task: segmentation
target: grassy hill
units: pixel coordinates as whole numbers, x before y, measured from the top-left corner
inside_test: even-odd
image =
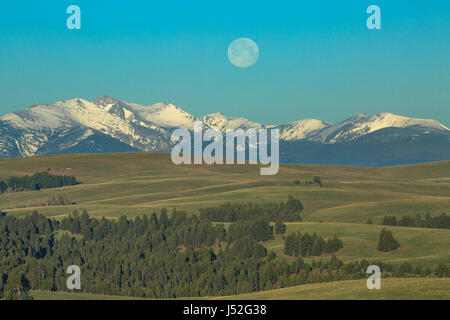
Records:
[[[229,300],[299,300],[368,300],[391,299],[405,300],[426,299],[435,299],[450,300],[450,279],[422,278],[403,279],[399,278],[387,278],[382,280],[382,288],[379,290],[369,290],[367,289],[365,280],[354,280],[325,283],[309,284],[293,287],[232,296],[201,298],[215,300],[220,299]],[[32,291],[31,294],[36,300],[107,300],[130,299],[129,297],[112,296],[83,293],[51,292],[45,291]]]
[[[381,290],[368,290],[366,284],[366,280],[355,280],[312,284],[254,293],[244,294],[236,296],[221,297],[218,299],[260,300],[264,300],[268,299],[273,300],[374,300],[380,300],[384,299],[391,300],[416,300],[431,299],[450,300],[450,279],[430,279],[416,278],[410,279],[389,278],[382,279]]]
[[[46,291],[32,290],[30,293],[34,300],[138,300],[139,298],[130,297],[124,296],[119,296],[107,295],[84,293],[80,293],[58,292]]]
[[[75,175],[83,183],[77,186],[28,192],[4,194],[0,196],[0,208],[12,215],[20,216],[31,213],[35,209],[49,216],[60,217],[73,211],[87,209],[91,216],[117,218],[120,214],[132,217],[157,211],[163,207],[176,207],[195,214],[200,207],[214,206],[227,202],[255,202],[284,200],[291,194],[300,199],[306,208],[303,214],[305,223],[288,223],[287,232],[301,231],[311,233],[316,232],[324,237],[336,235],[344,241],[344,248],[336,254],[341,260],[363,259],[389,261],[395,263],[406,261],[413,263],[432,264],[440,262],[450,263],[450,230],[425,229],[401,227],[389,227],[402,246],[394,252],[381,254],[376,249],[379,234],[382,227],[378,225],[385,214],[400,216],[430,213],[436,215],[446,211],[450,215],[450,161],[444,162],[385,168],[373,168],[315,165],[281,165],[279,174],[272,176],[260,176],[258,165],[207,166],[203,165],[177,166],[172,164],[169,153],[122,153],[121,154],[65,155],[0,160],[0,178],[15,175],[31,174],[50,169],[50,173]],[[61,206],[14,208],[17,204],[28,205],[50,197],[66,197],[77,204]],[[266,243],[267,248],[283,256],[283,239],[278,235],[275,240]],[[305,184],[315,176],[320,176],[324,186]],[[369,216],[376,225],[365,224]],[[294,184],[294,180],[299,180],[301,184]]]
[[[118,153],[120,154],[62,155],[0,160],[0,178],[15,175],[31,174],[50,169],[50,173],[75,175],[83,184],[69,187],[17,193],[7,193],[0,196],[0,207],[9,214],[19,216],[31,213],[35,209],[44,214],[58,217],[69,214],[76,209],[80,210],[87,209],[91,216],[117,217],[122,214],[131,217],[156,211],[163,207],[176,207],[196,214],[199,207],[213,206],[228,202],[256,202],[285,200],[290,193],[300,199],[305,207],[304,220],[311,223],[298,223],[288,224],[288,232],[301,230],[326,236],[336,234],[345,241],[346,246],[340,255],[346,259],[352,257],[387,259],[382,255],[377,255],[375,248],[381,226],[365,224],[369,216],[377,225],[385,214],[403,215],[450,213],[450,161],[445,162],[384,168],[372,168],[317,165],[281,165],[279,174],[272,176],[259,176],[259,165],[208,166],[204,165],[176,166],[171,162],[169,153]],[[409,259],[437,261],[442,259],[449,263],[449,248],[443,244],[450,243],[450,231],[397,227],[390,227],[403,246],[390,259],[398,260]],[[70,199],[75,205],[41,207],[29,206],[48,198],[61,196]],[[324,186],[305,184],[315,176],[321,176]],[[283,241],[279,238],[267,244],[269,248],[278,249]],[[300,185],[294,184],[294,180],[300,180]],[[26,205],[26,208],[13,208]]]
[[[51,189],[22,193],[10,193],[0,196],[0,208],[7,210],[9,214],[24,215],[35,209],[49,216],[59,216],[67,214],[76,209],[87,209],[92,216],[116,217],[123,214],[131,217],[155,211],[165,206],[182,208],[194,213],[201,207],[218,205],[227,201],[242,202],[280,201],[291,194],[300,199],[305,206],[304,217],[309,221],[322,221],[365,223],[369,217],[377,224],[385,214],[400,215],[404,214],[413,215],[428,212],[434,215],[444,212],[450,213],[450,161],[436,163],[387,168],[370,168],[318,165],[282,165],[277,176],[259,176],[259,165],[208,166],[204,165],[177,166],[171,163],[170,154],[158,153],[121,153],[123,154],[65,155],[0,160],[0,178],[15,175],[31,174],[49,169],[52,174],[75,175],[83,184],[59,189]],[[42,200],[60,196],[66,197],[77,204],[75,206],[29,207]],[[324,187],[304,184],[316,175],[321,177]],[[294,179],[301,181],[299,185],[293,184]]]
[[[368,168],[344,166],[312,165],[281,165],[277,176],[260,176],[259,165],[208,166],[204,165],[177,166],[171,163],[170,154],[158,153],[121,153],[123,154],[65,155],[0,160],[0,179],[13,175],[25,175],[48,170],[53,174],[75,175],[82,184],[69,187],[17,193],[7,193],[0,196],[0,208],[9,215],[24,216],[36,210],[48,216],[59,218],[76,210],[87,209],[91,216],[115,218],[121,215],[133,217],[158,211],[163,207],[177,207],[195,215],[200,207],[215,206],[228,202],[246,202],[285,201],[290,194],[301,200],[304,205],[303,222],[287,223],[287,233],[298,231],[318,234],[326,238],[336,235],[343,241],[345,247],[336,254],[344,262],[363,259],[396,263],[408,262],[435,266],[439,262],[450,263],[450,230],[428,229],[401,227],[388,227],[402,246],[392,253],[379,253],[376,249],[381,228],[380,223],[385,214],[400,216],[430,213],[435,216],[444,212],[450,215],[450,161],[434,163],[385,168]],[[383,279],[383,289],[379,291],[368,291],[363,280],[314,284],[238,296],[239,299],[428,299],[440,298],[450,299],[450,280],[432,279],[391,279]],[[108,299],[125,298],[97,295],[45,292],[35,291],[32,295],[39,299]],[[52,197],[66,197],[76,205],[36,207],[35,204]],[[283,255],[283,236],[276,235],[275,239],[264,243],[267,248],[276,252],[281,259],[292,259]],[[324,186],[306,184],[315,176],[320,176]],[[376,224],[370,225],[366,224],[368,217]],[[314,259],[329,259],[325,255]],[[310,262],[314,258],[306,257],[305,261]]]
[[[316,233],[325,237],[330,237],[336,235],[343,241],[344,248],[334,254],[340,259],[345,262],[356,260],[366,259],[370,261],[382,261],[394,263],[401,263],[407,261],[410,263],[431,264],[435,265],[441,262],[450,263],[450,230],[433,229],[400,227],[386,227],[390,230],[401,245],[399,249],[386,253],[377,251],[377,246],[381,229],[385,226],[352,223],[316,222],[303,222],[299,223],[287,223],[287,233],[298,231],[307,232],[310,234]],[[284,241],[282,236],[276,235],[274,240],[269,241],[265,243],[267,248],[276,252],[279,256],[283,257]],[[324,255],[318,258],[316,257],[309,257],[303,258],[307,262],[312,262],[312,259],[329,259],[331,255]]]

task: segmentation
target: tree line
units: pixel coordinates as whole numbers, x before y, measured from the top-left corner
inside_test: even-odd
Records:
[[[426,228],[431,228],[450,229],[450,217],[443,213],[439,216],[432,217],[428,212],[423,219],[420,214],[416,215],[415,217],[411,216],[402,216],[399,220],[395,216],[385,215],[382,221],[382,225],[399,226],[413,227]]]
[[[265,241],[273,239],[273,229],[270,225],[269,221],[263,218],[255,218],[257,219],[239,221],[232,224],[229,227],[227,235],[227,241],[230,242],[243,238],[247,237],[256,241]]]
[[[40,172],[30,176],[29,175],[23,176],[12,176],[8,178],[4,181],[0,181],[0,195],[8,191],[12,192],[16,192],[38,190],[46,188],[51,188],[62,187],[66,186],[75,185],[79,183],[74,176],[53,175],[46,172]]]
[[[343,247],[343,242],[336,237],[325,240],[320,236],[318,236],[315,232],[312,236],[307,233],[302,234],[301,232],[295,232],[288,235],[287,236],[284,243],[284,254],[297,257],[302,256],[302,257],[309,256],[319,256],[323,253],[332,253],[336,252]]]
[[[227,203],[216,207],[202,208],[199,210],[200,216],[208,220],[218,222],[235,222],[235,221],[252,219],[258,217],[264,218],[271,221],[301,221],[301,215],[300,215],[304,208],[300,200],[297,199],[292,196],[289,196],[287,201],[279,203],[268,202],[261,204],[250,203],[244,204],[233,204]]]

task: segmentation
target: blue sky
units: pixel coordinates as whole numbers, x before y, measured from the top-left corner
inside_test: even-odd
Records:
[[[81,97],[89,100],[104,94],[143,104],[168,101],[197,116],[220,111],[232,117],[245,117],[262,123],[284,123],[305,118],[316,118],[326,121],[339,121],[358,113],[390,112],[414,117],[433,118],[450,127],[450,1],[381,1],[377,0],[307,1],[184,0],[108,1],[93,0],[83,1],[3,1],[0,14],[0,114],[22,109],[38,102],[50,103],[57,100]],[[252,38],[259,46],[259,59],[255,65],[246,69],[235,68],[227,59],[227,48],[232,41],[242,37]],[[372,4],[380,5],[382,14],[382,30],[372,32],[366,28],[366,8]],[[80,5],[82,15],[82,30],[66,29],[66,8],[72,4]]]

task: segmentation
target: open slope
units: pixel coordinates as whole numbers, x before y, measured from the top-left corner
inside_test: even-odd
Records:
[[[425,299],[450,300],[450,279],[424,278],[386,278],[382,280],[382,286],[381,290],[369,290],[367,289],[365,280],[354,280],[325,283],[309,284],[298,286],[233,296],[217,297],[210,297],[205,299],[222,300],[380,300],[384,299],[388,300],[421,300]],[[83,293],[51,292],[45,291],[32,291],[31,294],[36,300],[107,300],[132,299],[128,297],[112,296]]]
[[[119,154],[62,155],[0,160],[0,179],[12,175],[32,174],[49,168],[51,173],[75,175],[83,183],[77,186],[20,193],[7,193],[0,196],[0,207],[10,215],[23,216],[36,210],[49,216],[60,217],[73,211],[87,209],[92,216],[116,218],[120,215],[134,216],[151,213],[163,207],[185,209],[195,215],[200,207],[214,206],[227,202],[257,202],[285,200],[289,194],[302,200],[305,207],[303,223],[288,223],[287,232],[301,231],[311,233],[315,232],[325,237],[336,235],[344,242],[344,248],[335,255],[345,261],[367,259],[371,261],[384,261],[396,264],[404,262],[434,266],[440,262],[450,263],[450,230],[425,229],[401,227],[388,227],[402,246],[392,253],[380,254],[376,249],[379,233],[382,226],[378,225],[385,214],[404,215],[450,213],[450,161],[388,168],[367,168],[344,166],[312,165],[281,165],[279,174],[275,176],[259,176],[260,166],[239,165],[229,166],[177,166],[172,164],[169,153],[123,153]],[[368,292],[363,281],[351,281],[317,284],[239,296],[243,299],[393,299],[421,299],[442,298],[449,299],[448,280],[432,279],[383,279],[383,290],[376,292]],[[112,299],[116,297],[37,292],[32,293],[38,299]],[[43,207],[9,208],[36,203],[47,198],[60,196],[66,197],[77,204],[64,206]],[[282,254],[283,239],[280,235],[273,240],[265,243],[266,247],[277,252],[282,259],[290,259]],[[305,184],[315,176],[320,176],[324,186]],[[374,225],[365,224],[369,216],[374,221]],[[329,259],[328,255],[315,259]],[[300,184],[295,184],[293,180],[300,180]]]
[[[77,204],[73,206],[36,208],[41,212],[51,216],[66,215],[76,209],[87,209],[91,215],[115,217],[123,214],[134,216],[158,210],[162,207],[179,207],[194,213],[201,207],[218,205],[227,201],[240,202],[280,201],[291,194],[300,199],[305,206],[304,218],[309,221],[320,221],[365,223],[369,217],[377,224],[385,214],[410,215],[430,213],[436,215],[445,212],[450,213],[450,161],[426,164],[384,168],[367,168],[343,166],[311,165],[281,165],[279,173],[275,176],[259,176],[259,165],[208,166],[204,165],[177,166],[172,164],[169,153],[123,153],[119,154],[63,155],[0,160],[0,178],[15,175],[31,174],[50,168],[50,173],[75,175],[83,184],[59,189],[51,189],[21,193],[10,193],[0,196],[0,207],[12,214],[22,215],[31,212],[33,208],[11,209],[19,205],[33,204],[49,197],[65,196]],[[304,184],[316,175],[321,177],[324,186]],[[300,185],[294,184],[293,180],[300,180]]]
[[[360,280],[342,281],[336,282],[311,284],[274,290],[239,295],[226,297],[221,297],[218,299],[259,300],[380,300],[384,299],[389,300],[422,300],[427,299],[446,300],[450,300],[450,279],[411,278],[407,279],[397,278],[387,278],[382,280],[382,288],[379,290],[368,290],[366,286],[366,280]]]
[[[325,237],[338,236],[343,242],[344,248],[334,254],[341,260],[345,262],[364,259],[372,262],[381,261],[397,264],[402,263],[406,261],[413,264],[429,265],[433,267],[441,262],[450,264],[450,230],[419,228],[399,227],[387,226],[401,245],[399,249],[386,253],[378,252],[377,248],[380,232],[384,226],[353,223],[313,222],[302,222],[300,223],[287,223],[287,233],[299,231],[305,233],[313,234],[314,232]],[[274,239],[265,243],[266,247],[270,250],[274,250],[279,256],[283,257],[284,241],[282,236],[278,235]],[[307,262],[312,262],[312,260],[322,259],[329,260],[331,254],[318,257],[307,257],[303,259]]]
[[[184,209],[195,215],[201,207],[220,205],[225,202],[256,202],[285,200],[291,194],[300,199],[305,207],[303,223],[288,223],[288,231],[316,232],[325,237],[337,235],[344,241],[344,248],[336,255],[343,260],[362,259],[390,261],[397,264],[407,260],[412,263],[433,264],[440,262],[450,263],[450,230],[444,230],[396,227],[389,227],[401,244],[400,249],[391,254],[379,254],[376,250],[381,220],[385,214],[400,216],[430,213],[436,215],[446,212],[450,215],[450,162],[446,162],[387,168],[367,168],[336,166],[304,165],[282,165],[277,176],[259,176],[259,166],[176,166],[171,163],[169,154],[159,153],[124,153],[122,154],[66,155],[0,160],[0,176],[31,174],[49,168],[51,173],[74,175],[84,183],[76,186],[19,193],[8,193],[0,196],[0,207],[9,214],[21,216],[36,210],[49,216],[58,217],[69,214],[75,209],[82,210],[87,209],[90,215],[114,218],[123,215],[133,217],[158,211],[161,207]],[[62,206],[16,208],[24,205],[31,206],[48,198],[64,196],[77,204]],[[283,241],[279,235],[275,240],[266,243],[267,247],[282,255]],[[322,178],[324,186],[304,184],[317,175]],[[376,225],[365,224],[370,216]],[[300,186],[293,183],[296,179],[300,180]]]

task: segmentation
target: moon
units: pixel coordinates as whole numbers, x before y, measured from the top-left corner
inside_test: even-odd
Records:
[[[248,38],[240,38],[235,40],[229,45],[228,50],[228,57],[231,63],[235,66],[241,68],[247,68],[255,64],[258,59],[259,55],[259,50],[257,44],[252,40]]]

